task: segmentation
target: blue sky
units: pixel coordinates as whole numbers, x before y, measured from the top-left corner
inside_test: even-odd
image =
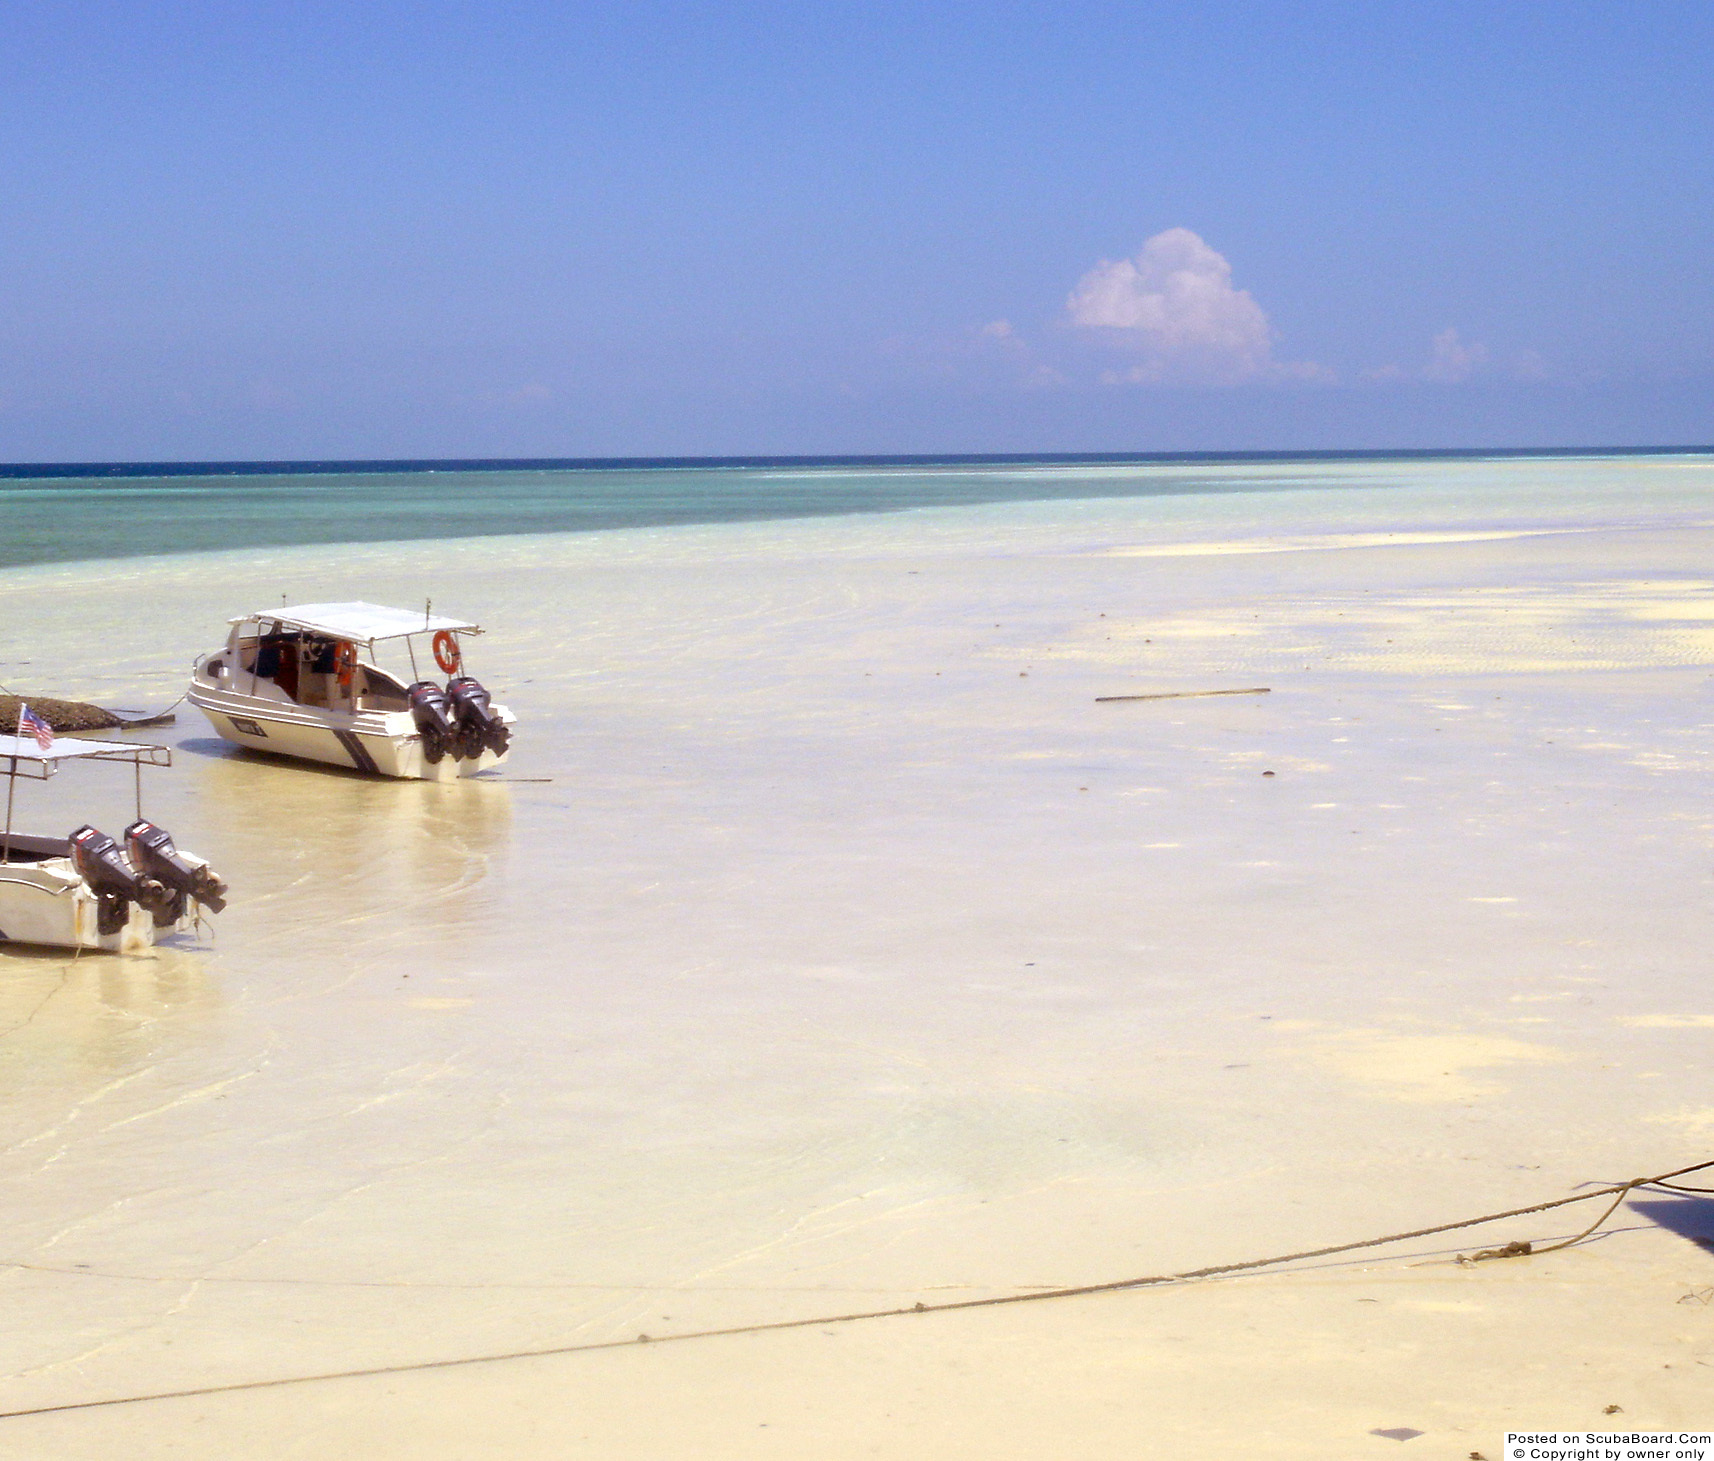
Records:
[[[0,460],[1216,449],[1700,443],[1714,441],[1714,225],[1709,97],[1714,9],[1704,4],[762,4],[328,3],[0,4]]]

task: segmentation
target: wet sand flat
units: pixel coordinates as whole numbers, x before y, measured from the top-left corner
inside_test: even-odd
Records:
[[[521,718],[518,751],[493,780],[449,786],[376,782],[233,753],[184,707],[145,810],[230,878],[235,898],[208,941],[126,961],[0,949],[0,1071],[8,1210],[1,1410],[1034,1291],[1244,1259],[1444,1222],[1714,1157],[1711,853],[1714,849],[1714,465],[1693,458],[1644,466],[1555,462],[1425,470],[1419,489],[999,505],[872,517],[143,559],[0,574],[0,682],[144,709],[167,702],[229,616],[273,602],[360,597],[467,613],[490,627],[471,666]],[[0,1457],[1059,1457],[1093,1453],[1334,1458],[1392,1454],[1407,1429],[1410,1456],[1495,1456],[1505,1428],[1705,1427],[1714,1371],[1714,1203],[1656,1195],[1631,1198],[1599,1241],[1552,1255],[1461,1268],[1457,1252],[1576,1232],[1585,1207],[1276,1273],[1150,1290],[0,1420]],[[99,767],[20,793],[20,825],[128,821],[129,782]],[[1098,696],[1259,687],[1270,694],[1096,704]]]

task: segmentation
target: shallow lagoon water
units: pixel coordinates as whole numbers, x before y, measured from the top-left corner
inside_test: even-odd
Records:
[[[9,1231],[3,1409],[1094,1282],[1315,1246],[1521,1204],[1710,1156],[1708,947],[1714,464],[1673,461],[1433,466],[1397,489],[1000,504],[855,517],[209,554],[14,569],[0,578],[0,682],[142,706],[165,704],[227,617],[281,596],[435,603],[487,624],[473,667],[521,717],[520,747],[498,778],[451,786],[381,783],[239,755],[186,714],[145,808],[234,882],[211,939],[139,961],[0,952]],[[1053,1455],[1107,1447],[1295,1457],[1368,1454],[1376,1428],[1415,1427],[1445,1456],[1489,1449],[1508,1425],[1596,1427],[1610,1402],[1638,1427],[1697,1425],[1714,1352],[1699,1204],[1651,1198],[1597,1245],[1518,1263],[1457,1268],[1449,1239],[1315,1270],[1179,1289],[0,1421],[0,1456],[310,1456]],[[72,822],[126,820],[129,781],[93,770],[20,795]],[[1265,686],[1267,695],[1097,705],[1095,695]],[[1561,1215],[1462,1244],[1574,1232]]]
[[[943,507],[1110,498],[1189,498],[1192,516],[1218,511],[1220,498],[1237,497],[1231,509],[1244,514],[1260,494],[1402,492],[1431,483],[1443,494],[1462,487],[1487,498],[1520,480],[1545,493],[1556,510],[1570,513],[1604,495],[1646,480],[1656,512],[1675,500],[1673,469],[1701,459],[1681,454],[1635,454],[1590,458],[1471,457],[1428,453],[1409,459],[1350,454],[1340,458],[1193,459],[1149,461],[927,461],[909,464],[819,462],[472,470],[344,471],[283,464],[253,473],[215,471],[66,475],[70,468],[0,468],[0,566],[284,546],[592,531],[914,511]],[[1313,520],[1321,509],[1307,504],[1285,509]]]

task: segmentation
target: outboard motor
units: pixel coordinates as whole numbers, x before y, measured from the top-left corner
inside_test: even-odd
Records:
[[[460,676],[449,680],[447,694],[456,715],[458,727],[458,755],[473,759],[481,755],[484,749],[492,749],[496,754],[503,755],[509,746],[510,729],[493,709],[489,693],[475,678]]]
[[[74,868],[97,895],[97,928],[101,935],[112,935],[122,930],[128,919],[128,904],[133,901],[152,910],[165,890],[151,880],[140,879],[124,858],[117,843],[108,835],[87,824],[72,833],[69,840]]]
[[[179,852],[167,831],[145,820],[138,820],[124,830],[125,847],[132,864],[145,879],[159,884],[166,896],[149,905],[157,926],[169,926],[183,917],[187,898],[205,906],[217,913],[224,909],[227,886],[207,864]]]
[[[438,763],[455,744],[456,733],[453,721],[453,710],[445,692],[431,681],[419,681],[410,686],[407,693],[413,721],[421,737],[425,759],[431,764]]]

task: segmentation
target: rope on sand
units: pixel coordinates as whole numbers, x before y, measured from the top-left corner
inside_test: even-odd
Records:
[[[178,1399],[184,1399],[332,1381],[381,1377],[627,1348],[640,1343],[670,1343],[1070,1298],[1194,1281],[1373,1248],[1546,1211],[1604,1197],[1614,1200],[1597,1220],[1574,1237],[1541,1249],[1520,1241],[1457,1259],[1462,1264],[1556,1251],[1586,1240],[1610,1218],[1628,1193],[1648,1186],[1686,1193],[1702,1193],[1714,1190],[1673,1184],[1673,1178],[1714,1168],[1713,1159],[1649,1177],[1644,1177],[1537,1204],[1377,1237],[1275,1256],[1209,1266],[1187,1271],[978,1299],[951,1301],[677,1333],[566,1345],[259,1380],[80,1401],[0,1412],[0,1420]]]
[[[111,712],[119,717],[122,726],[126,728],[139,728],[153,726],[171,722],[174,718],[173,711],[188,698],[188,690],[162,711],[132,714],[124,712]]]

